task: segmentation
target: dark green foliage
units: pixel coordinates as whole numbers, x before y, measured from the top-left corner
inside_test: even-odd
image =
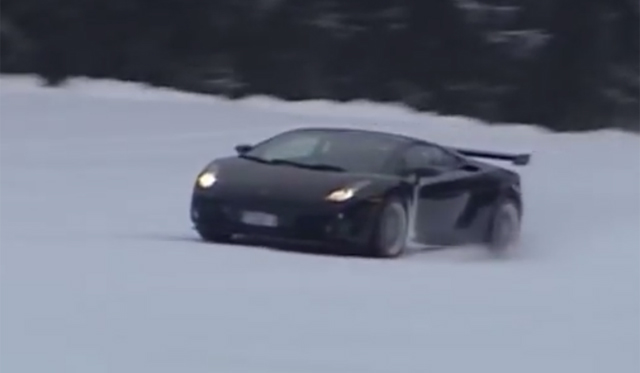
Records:
[[[638,128],[639,103],[639,44],[638,1],[631,0],[235,0],[3,0],[0,24],[2,72],[37,73],[49,84],[58,85],[71,75],[122,79],[234,97],[252,94],[267,94],[293,100],[315,98],[342,100],[361,99],[404,103],[416,109],[471,116],[490,121],[538,123],[557,130],[583,130],[608,127]]]

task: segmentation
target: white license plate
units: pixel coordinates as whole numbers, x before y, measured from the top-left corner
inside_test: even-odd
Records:
[[[241,219],[243,223],[251,225],[270,227],[278,227],[278,220],[277,216],[270,214],[259,212],[253,212],[250,211],[242,213]]]

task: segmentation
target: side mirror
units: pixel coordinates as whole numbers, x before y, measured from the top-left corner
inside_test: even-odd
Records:
[[[235,145],[235,149],[238,154],[243,154],[248,152],[254,147],[251,145],[245,144]]]

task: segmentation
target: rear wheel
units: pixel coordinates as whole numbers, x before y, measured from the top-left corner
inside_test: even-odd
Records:
[[[516,203],[511,199],[507,199],[499,205],[494,216],[490,227],[488,245],[492,254],[503,255],[514,249],[518,243],[520,236],[520,212]]]
[[[401,256],[404,253],[408,228],[408,214],[404,203],[399,198],[392,198],[387,201],[381,211],[376,231],[374,235],[373,248],[373,255],[377,257],[386,258],[393,258]]]

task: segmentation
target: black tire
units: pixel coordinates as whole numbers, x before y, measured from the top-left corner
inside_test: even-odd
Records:
[[[513,250],[519,242],[521,225],[521,213],[516,202],[511,199],[506,199],[498,205],[490,225],[488,237],[488,247],[490,252],[495,255],[502,256]]]
[[[196,230],[202,239],[204,241],[214,243],[230,243],[232,236],[229,234],[225,234],[213,231],[214,230],[201,227],[197,227]]]
[[[405,250],[407,233],[409,229],[407,207],[400,198],[390,198],[385,203],[380,212],[376,229],[373,236],[372,249],[372,256],[380,258],[394,258],[399,257],[404,254]]]

